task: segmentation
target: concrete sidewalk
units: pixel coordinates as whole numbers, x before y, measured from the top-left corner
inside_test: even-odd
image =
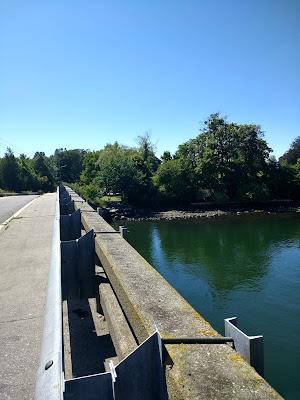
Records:
[[[36,199],[20,214],[11,220],[6,228],[0,232],[0,398],[18,400],[33,399],[35,386],[36,372],[38,368],[43,324],[43,312],[50,261],[53,223],[55,212],[55,205],[56,193],[44,195]]]

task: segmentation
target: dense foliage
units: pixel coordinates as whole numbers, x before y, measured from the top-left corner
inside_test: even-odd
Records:
[[[201,133],[195,138],[179,146],[178,150],[175,154],[175,158],[183,160],[192,175],[196,197],[205,199],[220,200],[245,199],[256,199],[257,197],[268,196],[268,189],[266,185],[266,179],[268,172],[268,162],[271,149],[267,146],[259,126],[255,125],[239,125],[232,123],[228,123],[217,114],[213,114],[205,123]]]
[[[94,202],[98,202],[102,195],[120,194],[126,202],[141,205],[150,205],[173,204],[202,201],[254,201],[289,198],[296,199],[300,197],[300,162],[290,163],[286,161],[280,163],[270,156],[272,151],[265,140],[260,126],[251,124],[239,124],[228,122],[217,113],[211,115],[205,123],[198,136],[180,145],[173,157],[168,150],[164,152],[160,160],[155,157],[154,147],[151,143],[148,135],[139,138],[139,148],[128,148],[117,143],[108,145],[103,149],[97,152],[88,153],[84,158],[81,178],[76,188],[85,197]],[[297,139],[292,146],[296,147]]]
[[[139,148],[130,148],[116,143],[106,145],[102,150],[94,152],[90,152],[85,155],[83,163],[83,171],[81,175],[80,183],[76,186],[77,190],[87,198],[95,202],[103,195],[108,194],[121,194],[124,200],[130,203],[139,203],[148,204],[152,199],[154,195],[154,187],[152,182],[152,178],[159,165],[160,161],[155,155],[152,144],[150,143],[149,136],[147,135],[139,138]]]
[[[118,143],[108,144],[101,150],[95,151],[57,149],[49,158],[43,152],[37,152],[32,159],[21,154],[18,159],[9,148],[0,162],[0,190],[11,191],[52,191],[58,182],[73,183],[75,189],[87,199],[98,204],[103,196],[119,195],[126,203],[150,206],[172,204],[181,204],[200,201],[255,201],[275,199],[300,199],[300,137],[296,138],[287,152],[277,161],[271,155],[271,150],[265,140],[260,126],[251,124],[238,124],[229,122],[217,113],[211,115],[204,124],[198,136],[180,145],[173,156],[166,150],[160,159],[155,156],[155,149],[148,134],[139,137],[137,147],[127,147]]]
[[[33,158],[29,158],[23,154],[18,157],[15,156],[12,150],[8,148],[3,158],[0,158],[0,190],[8,192],[35,192],[40,191],[44,192],[53,191],[57,183],[62,181],[69,182],[74,182],[79,180],[82,169],[82,162],[85,152],[81,150],[69,150],[57,149],[53,155],[48,157],[42,152],[36,152]]]
[[[296,164],[298,159],[299,157],[300,159],[300,137],[297,137],[293,142],[290,147],[279,159],[280,163],[292,164]]]

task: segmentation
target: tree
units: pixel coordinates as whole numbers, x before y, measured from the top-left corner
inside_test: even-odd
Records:
[[[60,148],[55,150],[54,157],[54,161],[56,169],[57,179],[62,182],[66,182],[71,183],[78,181],[83,168],[83,159],[85,152],[84,150],[78,149],[69,150]]]
[[[38,191],[40,188],[40,182],[38,177],[33,168],[33,161],[24,154],[21,154],[18,161],[19,167],[19,178],[21,190],[26,191]]]
[[[20,190],[19,171],[19,166],[17,161],[11,148],[7,148],[7,150],[1,163],[1,179],[4,190],[5,189],[12,191],[16,191],[16,192]]]
[[[291,164],[296,164],[298,159],[299,157],[300,159],[300,136],[298,136],[292,143],[290,146],[289,150],[284,153],[279,159],[279,161],[282,165],[284,163]]]
[[[164,151],[163,156],[162,154],[161,159],[164,163],[164,161],[170,161],[172,158],[170,151]]]
[[[241,178],[239,182],[239,187],[236,194],[241,198],[247,200],[262,200],[269,197],[269,190],[267,185],[271,148],[269,148],[266,142],[263,138],[263,133],[259,125],[237,125],[237,133],[239,140],[238,161],[241,171]]]
[[[195,196],[195,186],[193,180],[193,176],[190,169],[183,163],[182,159],[170,159],[172,160],[167,160],[160,164],[156,173],[153,178],[154,184],[161,194],[165,200],[174,203],[185,203],[191,201]]]
[[[46,158],[45,153],[41,152],[36,152],[33,158],[33,168],[36,174],[38,175],[40,183],[41,189],[44,191],[52,191],[54,188],[55,181],[54,177],[53,172],[50,167]]]
[[[137,150],[120,145],[116,141],[115,143],[106,145],[104,149],[99,151],[99,155],[96,163],[97,171],[93,183],[102,189],[103,193],[121,193],[124,199],[128,200],[130,199],[134,201],[134,197],[139,191],[139,186],[142,186],[142,176],[136,167],[136,159],[139,155]]]
[[[87,184],[91,183],[95,178],[99,170],[97,162],[99,158],[100,151],[89,151],[84,155],[83,160],[83,169],[81,174],[80,179],[82,183]]]
[[[155,147],[153,143],[151,143],[150,136],[151,136],[149,132],[145,132],[145,134],[143,135],[138,136],[137,141],[139,146],[139,150],[141,154],[141,156],[144,162],[149,164],[149,169],[154,172],[157,170],[159,163],[160,165],[160,161],[155,155]]]
[[[19,158],[16,158],[12,150],[8,148],[4,156],[0,161],[0,186],[7,190],[14,191],[32,191],[45,190],[43,191],[53,190],[54,180],[52,175],[48,168],[44,153],[36,153],[34,159],[28,158],[25,154],[21,154]]]
[[[269,166],[268,176],[268,180],[267,184],[272,198],[279,199],[299,199],[300,195],[300,177],[298,174],[298,165],[281,164],[274,160],[270,160]]]
[[[137,166],[144,175],[145,185],[151,187],[151,179],[153,175],[156,171],[161,161],[155,156],[155,146],[151,142],[150,138],[150,134],[151,133],[147,132],[143,135],[138,136],[137,141],[139,145],[138,151],[140,156],[138,161]]]
[[[174,157],[182,160],[193,169],[198,188],[198,193],[207,193],[211,200],[245,198],[254,199],[263,192],[259,189],[265,176],[266,164],[271,150],[263,138],[263,133],[258,125],[240,125],[228,122],[217,113],[211,115],[205,123],[199,135],[194,139],[190,140],[179,147]]]

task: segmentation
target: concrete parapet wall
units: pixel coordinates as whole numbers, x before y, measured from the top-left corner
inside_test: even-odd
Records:
[[[114,294],[110,284],[106,283],[101,283],[99,289],[101,306],[103,310],[104,315],[108,325],[109,329],[119,361],[123,360],[124,358],[137,348],[137,344],[124,315]]]
[[[122,307],[138,341],[142,342],[158,328],[162,338],[220,336],[211,326],[131,245],[118,234],[113,233],[113,228],[88,205],[73,192],[67,188],[71,196],[76,196],[75,209],[81,209],[81,221],[86,231],[93,229],[96,233],[95,244],[96,252],[99,258]],[[166,376],[169,398],[173,400],[208,399],[281,399],[280,395],[262,378],[227,344],[193,345],[182,344],[166,346],[169,357],[166,364]]]

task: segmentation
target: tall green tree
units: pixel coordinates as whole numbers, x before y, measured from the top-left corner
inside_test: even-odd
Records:
[[[10,191],[16,191],[16,192],[20,190],[19,169],[18,161],[17,161],[11,148],[7,148],[7,149],[6,153],[5,153],[1,163],[1,178],[2,184],[4,189],[6,189]]]
[[[152,178],[155,173],[156,172],[161,161],[156,157],[155,152],[155,146],[151,141],[149,132],[147,132],[143,135],[141,135],[137,138],[138,146],[138,152],[135,157],[135,165],[137,170],[139,174],[139,180],[143,187],[143,197],[142,201],[144,202],[148,199],[153,197],[153,189]],[[141,193],[138,194],[141,196]]]
[[[152,144],[150,134],[151,133],[147,132],[143,135],[138,136],[137,140],[139,147],[139,151],[142,159],[145,164],[148,171],[149,171],[149,175],[152,175],[157,169],[160,163],[160,161],[155,155],[155,147],[153,143]]]
[[[97,162],[97,169],[98,171],[94,181],[97,186],[102,189],[104,193],[120,193],[126,200],[134,200],[134,195],[138,193],[139,188],[142,184],[142,177],[140,172],[136,167],[136,158],[138,154],[137,150],[123,146],[116,142],[113,144],[106,145],[104,149],[100,150]]]
[[[58,181],[72,183],[77,181],[80,179],[80,175],[83,169],[83,158],[86,151],[80,149],[76,149],[70,150],[59,148],[61,149],[56,149],[53,157],[56,169],[56,172]]]
[[[99,158],[100,151],[89,151],[84,155],[83,160],[83,169],[80,178],[81,182],[86,185],[91,183],[95,178],[99,170],[97,162]]]
[[[52,170],[51,169],[50,164],[46,157],[44,152],[36,152],[33,158],[33,168],[36,174],[38,175],[40,183],[41,189],[44,191],[50,191],[54,190],[55,182],[55,178]]]
[[[194,172],[199,194],[206,193],[211,200],[244,198],[253,199],[262,194],[261,188],[269,154],[271,150],[263,138],[263,133],[258,125],[240,125],[228,122],[217,113],[211,115],[205,123],[199,135],[195,138],[179,146],[178,150],[175,154],[175,158],[181,159],[192,168]]]
[[[28,157],[25,154],[21,154],[18,160],[19,168],[19,178],[20,186],[22,191],[37,191],[41,189],[39,179],[33,168],[33,161]]]

